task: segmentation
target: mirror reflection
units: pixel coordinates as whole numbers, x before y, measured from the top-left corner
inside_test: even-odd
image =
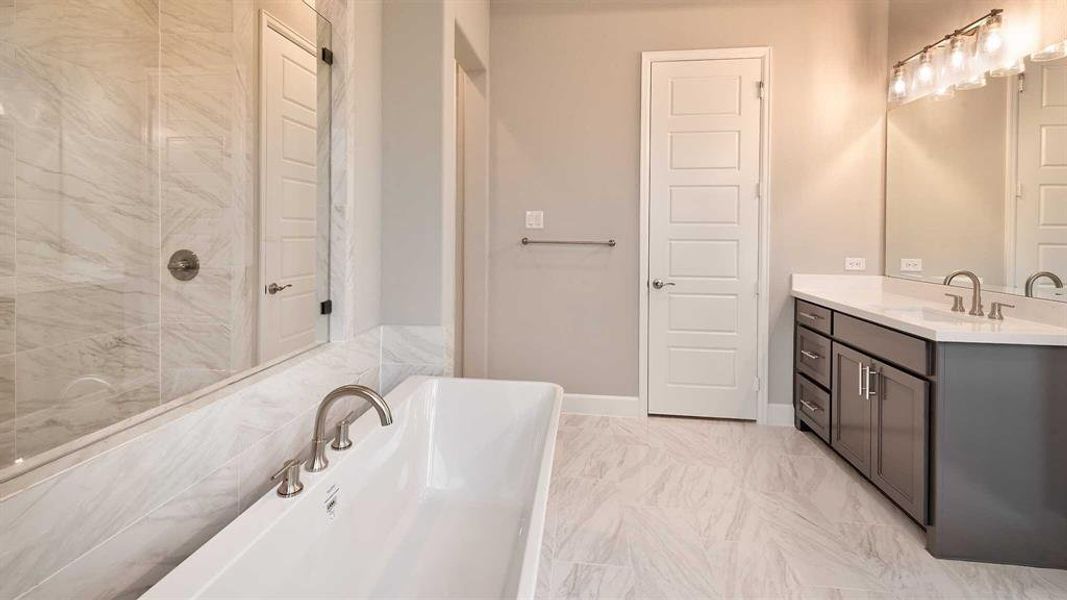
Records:
[[[330,45],[330,24],[303,2],[288,0],[167,3],[165,11],[155,2],[16,2],[14,19],[0,27],[0,197],[0,470],[13,464],[29,467],[187,401],[206,387],[327,339],[327,322],[319,304],[328,298],[327,263],[329,203],[329,68],[319,50]]]
[[[1067,302],[1067,292],[1061,285],[1067,278],[1067,58],[1040,62],[1026,58],[1023,72],[1009,77],[987,77],[984,86],[973,89],[958,89],[953,97],[939,99],[932,96],[890,108],[887,129],[886,214],[886,267],[888,275],[940,283],[946,274],[961,268],[977,272],[986,288]]]

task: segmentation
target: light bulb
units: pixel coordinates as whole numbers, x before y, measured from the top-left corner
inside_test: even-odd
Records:
[[[1044,62],[1056,60],[1067,57],[1067,41],[1049,45],[1042,49],[1031,54],[1030,59],[1036,62]]]
[[[916,72],[916,76],[919,82],[926,84],[933,82],[935,72],[932,63],[930,50],[928,49],[923,52],[920,60],[920,64]]]
[[[956,35],[951,38],[949,50],[949,57],[948,64],[953,71],[958,72],[962,72],[965,68],[967,64],[967,54],[964,37]]]
[[[990,17],[982,27],[982,38],[981,47],[983,51],[988,54],[993,54],[999,51],[1003,47],[1004,43],[1002,28],[1002,16],[998,14]]]
[[[899,66],[894,67],[893,74],[890,81],[890,98],[895,101],[901,101],[907,96],[907,83],[904,74],[903,66]]]

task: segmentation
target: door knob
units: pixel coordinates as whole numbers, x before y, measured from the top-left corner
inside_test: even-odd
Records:
[[[655,289],[661,289],[668,286],[673,286],[677,285],[673,282],[664,281],[660,279],[656,279],[652,281],[652,287]]]
[[[292,286],[292,284],[287,284],[279,286],[277,283],[272,282],[267,286],[266,290],[268,294],[273,295],[279,292]]]

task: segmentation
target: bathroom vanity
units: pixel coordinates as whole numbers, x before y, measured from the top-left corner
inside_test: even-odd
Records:
[[[1054,303],[1026,308],[1020,301],[1021,316],[1009,312],[1004,321],[952,312],[942,293],[957,289],[887,278],[795,275],[794,409],[797,428],[811,430],[926,530],[928,551],[936,557],[1061,568],[1067,568],[1067,306]],[[999,296],[987,293],[987,303]]]

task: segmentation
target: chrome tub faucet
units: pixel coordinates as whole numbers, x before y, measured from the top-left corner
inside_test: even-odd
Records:
[[[332,441],[326,434],[328,412],[332,405],[342,398],[350,396],[355,396],[366,400],[377,412],[382,426],[387,426],[394,422],[390,408],[382,396],[367,386],[356,384],[340,386],[327,394],[321,402],[317,411],[313,441],[312,455],[308,460],[305,467],[308,472],[316,472],[324,470],[329,464],[326,454],[326,446]],[[336,440],[332,447],[341,450],[346,449],[352,445],[348,437],[348,427],[354,419],[354,413],[350,413],[338,424]]]

